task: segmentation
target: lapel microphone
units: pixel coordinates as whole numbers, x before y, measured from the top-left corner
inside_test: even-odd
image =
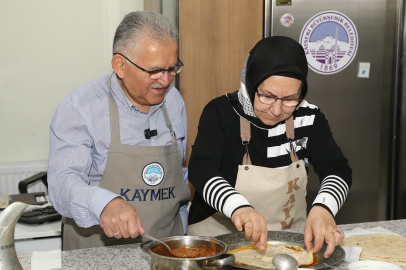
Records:
[[[144,132],[145,138],[148,139],[149,139],[154,136],[157,136],[157,130],[155,130],[145,129]]]

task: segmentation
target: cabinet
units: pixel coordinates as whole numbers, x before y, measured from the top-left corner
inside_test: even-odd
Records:
[[[179,45],[179,57],[185,65],[179,76],[179,89],[185,101],[188,120],[188,137],[187,156],[190,157],[191,149],[197,134],[197,128],[201,113],[205,105],[211,100],[226,93],[239,89],[241,71],[246,57],[250,50],[263,36],[263,0],[179,0],[179,30],[180,34]]]

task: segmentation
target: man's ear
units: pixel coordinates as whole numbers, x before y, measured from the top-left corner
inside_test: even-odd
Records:
[[[113,57],[111,61],[112,67],[113,70],[120,79],[123,79],[125,76],[125,70],[127,66],[124,59],[120,55],[116,54],[117,55],[113,55]]]

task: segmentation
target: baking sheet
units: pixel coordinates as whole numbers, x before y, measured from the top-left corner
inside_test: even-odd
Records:
[[[300,247],[306,249],[304,243],[304,235],[300,233],[296,233],[283,231],[268,231],[268,243],[273,245],[278,244],[283,244],[287,245]],[[315,269],[319,269],[324,268],[338,264],[343,261],[345,257],[345,253],[344,249],[340,246],[336,246],[336,247],[332,255],[327,259],[323,257],[323,255],[327,247],[328,246],[324,243],[323,247],[316,255],[319,260],[318,264],[312,266],[302,267],[300,268]],[[245,239],[245,232],[237,232],[239,233],[234,233],[217,236],[216,238],[224,242],[228,245],[230,251],[242,247],[246,245],[251,244],[250,240]],[[242,269],[256,269],[261,270],[267,268],[261,268],[245,266],[237,265],[231,265],[235,268]]]

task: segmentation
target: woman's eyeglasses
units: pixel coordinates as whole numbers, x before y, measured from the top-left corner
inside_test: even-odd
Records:
[[[269,105],[270,105],[274,104],[277,100],[281,100],[282,106],[289,107],[294,107],[298,105],[302,100],[301,98],[288,98],[282,97],[284,98],[279,98],[274,96],[270,96],[262,94],[260,94],[257,90],[257,93],[259,100],[262,104]]]

